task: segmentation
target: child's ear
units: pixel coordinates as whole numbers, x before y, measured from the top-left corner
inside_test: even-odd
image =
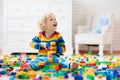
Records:
[[[44,27],[45,25],[45,23],[41,23],[40,26]]]

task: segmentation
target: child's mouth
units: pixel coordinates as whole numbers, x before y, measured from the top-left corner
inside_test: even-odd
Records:
[[[52,25],[55,27],[58,25],[56,24]]]

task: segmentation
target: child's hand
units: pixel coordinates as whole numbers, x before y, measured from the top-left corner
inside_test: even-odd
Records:
[[[65,60],[65,56],[64,55],[60,55],[59,54],[60,58],[64,58]]]
[[[48,50],[48,45],[47,47],[48,43],[44,42],[43,41],[40,45],[42,46],[40,47],[46,48],[44,49]]]

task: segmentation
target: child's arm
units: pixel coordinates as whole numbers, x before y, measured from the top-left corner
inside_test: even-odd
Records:
[[[30,44],[31,47],[35,49],[40,49],[41,45],[40,47],[40,41],[38,37],[39,36],[35,36],[32,40],[32,42]]]
[[[57,53],[60,55],[64,55],[62,54],[66,51],[65,42],[62,37],[61,35],[58,39],[57,46],[56,45],[57,49]]]
[[[47,48],[50,44],[46,42],[41,42],[40,37],[39,39],[39,35],[37,36],[36,36],[33,38],[31,43],[30,44],[30,45],[32,48],[40,50],[41,48],[45,48],[47,51]]]

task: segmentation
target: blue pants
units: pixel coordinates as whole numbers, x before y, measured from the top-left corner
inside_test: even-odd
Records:
[[[47,62],[45,63],[49,62],[49,61],[47,56],[40,56],[38,57],[34,60],[29,62],[28,64],[30,65],[33,70],[38,70],[39,68],[38,63],[41,62]],[[68,62],[64,59],[54,55],[52,58],[53,62],[56,63],[61,63],[62,64],[62,68],[70,68],[70,62]]]

